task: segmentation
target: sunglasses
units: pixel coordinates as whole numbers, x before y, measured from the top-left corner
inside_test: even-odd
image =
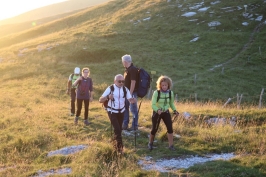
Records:
[[[126,81],[122,80],[119,80],[116,82],[120,83],[124,83]]]

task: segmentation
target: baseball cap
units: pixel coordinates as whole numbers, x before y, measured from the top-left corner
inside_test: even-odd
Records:
[[[78,67],[77,66],[74,70],[74,74],[80,74],[80,68]]]

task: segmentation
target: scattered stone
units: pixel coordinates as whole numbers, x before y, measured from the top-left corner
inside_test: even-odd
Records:
[[[257,21],[261,21],[263,18],[262,14],[261,16],[259,16],[254,20]]]
[[[247,22],[243,22],[242,25],[244,26],[248,26],[250,24]]]
[[[152,18],[150,17],[146,17],[148,18],[144,18],[143,21],[148,21]]]
[[[214,154],[206,155],[205,157],[193,156],[188,156],[185,158],[173,158],[169,160],[165,159],[160,159],[156,161],[152,161],[152,157],[146,157],[142,160],[140,160],[139,159],[138,164],[142,166],[142,169],[147,170],[154,170],[162,172],[169,172],[172,170],[185,169],[190,167],[196,164],[203,163],[210,161],[221,160],[229,160],[236,156],[232,153],[226,153],[224,154]]]
[[[222,2],[218,0],[219,1],[212,2],[209,4],[214,5]]]
[[[193,16],[197,14],[196,12],[188,12],[180,16],[189,17]]]
[[[59,154],[62,155],[66,155],[73,154],[79,151],[83,150],[89,146],[83,145],[79,145],[77,146],[71,146],[67,147],[57,150],[49,152],[47,156],[50,157],[50,156],[59,155]]]
[[[200,38],[198,37],[193,38],[195,39],[190,40],[190,42],[194,42],[198,40]]]
[[[40,170],[37,172],[38,174],[31,177],[44,177],[52,175],[60,175],[69,174],[73,171],[72,170],[71,168],[61,168],[63,169],[58,169],[56,170],[52,169],[48,171],[44,172],[45,171]]]
[[[203,7],[205,8],[201,8],[197,11],[201,12],[204,12],[208,10],[210,7]]]
[[[218,21],[211,21],[213,22],[209,22],[208,25],[210,27],[212,27],[221,25],[222,24]]]

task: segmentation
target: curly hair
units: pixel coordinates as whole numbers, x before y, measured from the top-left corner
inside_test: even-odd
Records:
[[[82,75],[84,72],[84,70],[88,70],[88,77],[90,75],[90,71],[89,68],[83,68],[82,71]]]
[[[161,88],[161,83],[164,82],[168,83],[168,88],[169,90],[172,86],[172,81],[170,77],[166,76],[160,76],[156,82],[157,91],[158,90],[162,89]]]

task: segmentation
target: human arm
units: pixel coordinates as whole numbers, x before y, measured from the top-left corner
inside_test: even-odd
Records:
[[[100,98],[99,97],[99,101],[100,103],[104,103],[106,100],[113,99],[113,94],[110,94],[111,92],[110,88],[108,87],[104,92]]]
[[[132,95],[134,91],[136,83],[136,80],[131,80],[130,91],[131,96]]]
[[[171,99],[169,100],[169,104],[172,110],[173,110],[173,114],[178,115],[179,115],[179,113],[176,109],[174,102],[174,94],[172,90],[170,94],[171,94]]]
[[[127,94],[126,92],[126,97],[130,103],[136,103],[136,98],[133,98],[132,95],[129,90],[128,90],[125,86],[126,90]]]
[[[80,76],[73,84],[72,86],[74,87],[77,86],[82,79],[82,76]]]
[[[72,84],[71,80],[68,80],[67,85],[67,89],[66,94],[68,94],[68,96],[71,92],[71,88]]]
[[[91,78],[90,80],[91,82],[89,90],[90,90],[90,102],[94,101],[93,100],[93,93],[94,95],[93,88],[93,83]]]
[[[153,93],[152,98],[152,107],[153,111],[158,112],[156,113],[161,114],[162,111],[160,107],[159,107],[157,102],[158,92],[156,89]]]

